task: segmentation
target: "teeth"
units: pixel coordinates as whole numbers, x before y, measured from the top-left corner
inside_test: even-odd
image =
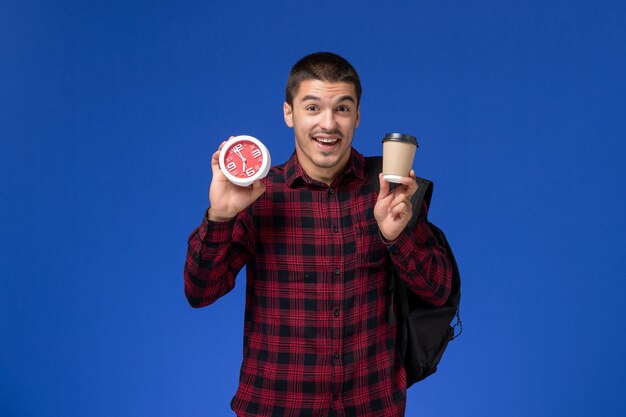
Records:
[[[316,138],[316,140],[322,143],[329,144],[335,143],[338,139],[336,138]]]

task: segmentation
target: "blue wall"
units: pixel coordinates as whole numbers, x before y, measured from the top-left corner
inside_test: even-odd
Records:
[[[420,142],[414,170],[437,183],[430,218],[447,231],[462,270],[464,335],[451,345],[437,374],[410,390],[408,416],[626,416],[624,333],[626,170],[626,4],[622,1],[526,1],[301,2],[47,1],[7,0],[0,7],[0,415],[5,416],[226,416],[236,387],[241,354],[244,275],[233,292],[208,309],[191,310],[183,295],[183,269],[187,236],[200,221],[207,204],[210,153],[230,134],[252,134],[267,142],[275,162],[287,160],[293,148],[293,136],[282,121],[283,88],[289,68],[299,57],[316,50],[331,50],[346,56],[360,72],[365,91],[354,145],[364,154],[380,154],[382,134],[398,130],[416,135]]]

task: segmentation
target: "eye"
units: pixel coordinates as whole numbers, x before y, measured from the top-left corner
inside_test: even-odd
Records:
[[[315,105],[307,105],[305,109],[310,112],[314,112],[318,110],[317,106]]]
[[[337,111],[340,112],[348,112],[350,111],[350,107],[345,105],[340,105],[342,106],[337,107]]]

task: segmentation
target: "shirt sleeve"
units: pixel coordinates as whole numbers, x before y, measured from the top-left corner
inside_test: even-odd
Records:
[[[441,305],[445,303],[451,291],[452,267],[445,247],[438,242],[426,219],[428,207],[424,202],[413,230],[405,229],[395,241],[387,246],[399,277],[406,283],[408,288],[426,301],[434,305]]]
[[[184,273],[185,294],[189,303],[193,307],[201,307],[211,304],[231,290],[235,284],[235,279],[240,270],[253,255],[254,242],[253,237],[252,222],[247,212],[242,212],[232,220],[223,222],[214,222],[209,220],[206,213],[200,226],[191,233],[188,239],[188,247]]]

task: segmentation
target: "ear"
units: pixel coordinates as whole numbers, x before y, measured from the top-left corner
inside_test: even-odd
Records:
[[[283,108],[284,118],[285,122],[288,127],[293,128],[293,110],[291,106],[286,102],[283,103]]]
[[[360,105],[359,108],[357,110],[357,117],[356,121],[355,128],[359,126],[360,118]]]

